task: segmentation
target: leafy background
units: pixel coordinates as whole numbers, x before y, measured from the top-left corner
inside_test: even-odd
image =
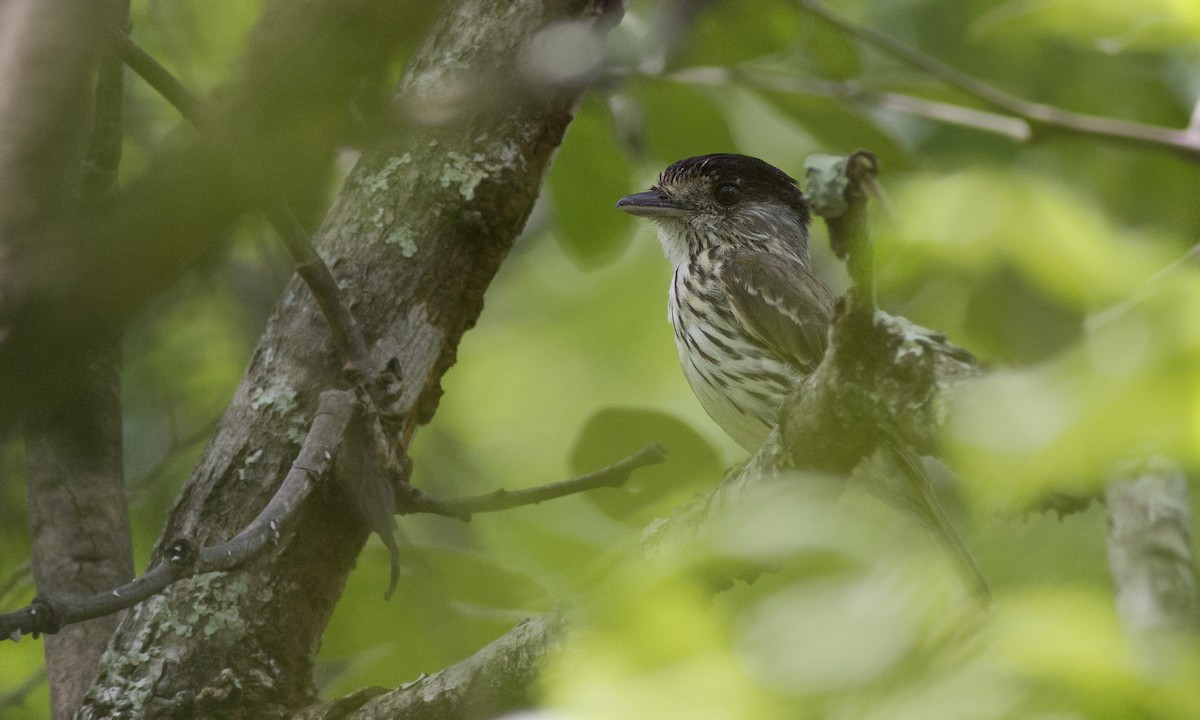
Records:
[[[534,218],[492,288],[479,326],[466,336],[436,419],[415,441],[416,482],[436,493],[461,494],[527,486],[594,469],[659,439],[672,453],[668,466],[640,473],[629,487],[459,523],[439,518],[403,519],[405,575],[395,598],[385,603],[386,554],[375,542],[366,548],[321,648],[317,685],[329,697],[369,684],[394,686],[462,659],[524,618],[586,588],[585,623],[545,679],[546,704],[568,717],[1183,718],[1200,715],[1200,655],[1190,639],[1153,663],[1122,631],[1113,610],[1099,508],[1064,518],[1015,510],[1053,487],[1098,488],[1114,460],[1150,446],[1195,465],[1200,342],[1196,279],[1179,272],[1142,305],[1090,332],[1086,319],[1121,300],[1198,241],[1197,164],[1170,154],[1064,133],[1025,143],[820,94],[766,90],[695,68],[724,68],[749,77],[786,77],[809,89],[829,80],[980,108],[979,103],[848,38],[787,1],[714,1],[687,25],[689,3],[634,1],[608,43],[612,77],[586,99],[558,154]],[[646,187],[669,161],[706,152],[737,151],[762,157],[798,176],[809,153],[846,153],[864,146],[880,156],[892,211],[875,217],[881,301],[885,308],[947,333],[997,370],[951,422],[946,445],[965,476],[964,509],[975,521],[975,543],[997,596],[991,613],[976,612],[925,538],[869,499],[806,482],[757,500],[670,567],[641,562],[606,574],[654,517],[720,480],[723,469],[744,456],[700,411],[678,370],[665,310],[669,271],[650,229],[612,209],[619,196]],[[1095,0],[845,0],[839,11],[1017,95],[1083,112],[1183,128],[1200,93],[1200,6],[1188,2]],[[126,458],[139,566],[229,396],[290,268],[262,223],[247,222],[225,252],[138,318],[125,343]],[[235,66],[260,3],[228,0],[140,0],[134,3],[135,38],[200,93],[215,88]],[[0,448],[0,601],[13,608],[30,600],[20,445]],[[124,172],[136,172],[154,148],[185,129],[165,103],[131,79]],[[0,648],[0,696],[24,683],[41,665],[38,641]],[[712,568],[729,561],[775,563],[781,570],[712,597]],[[307,206],[317,220],[355,156],[347,149]],[[45,717],[45,685],[19,705],[0,706],[4,718]],[[813,261],[836,287],[845,282],[817,227]]]

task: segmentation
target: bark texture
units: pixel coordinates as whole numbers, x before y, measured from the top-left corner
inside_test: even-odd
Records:
[[[119,387],[119,347],[113,342],[93,346],[91,357],[80,361],[79,374],[74,378],[72,401],[43,412],[33,413],[25,420],[28,476],[28,510],[32,542],[33,575],[38,592],[43,595],[81,595],[104,592],[133,578],[133,563],[129,521],[124,490]],[[51,708],[54,719],[72,717],[95,673],[98,660],[118,621],[113,615],[70,626],[45,639],[45,653],[51,692]]]
[[[1106,493],[1108,520],[1107,548],[1116,595],[1116,605],[1126,629],[1149,648],[1183,632],[1195,632],[1200,626],[1196,594],[1196,579],[1192,556],[1191,515],[1186,476],[1177,464],[1163,457],[1152,457],[1120,469]]]
[[[25,416],[28,512],[35,583],[41,596],[76,596],[103,592],[129,580],[134,572],[124,485],[121,428],[119,337],[106,336],[61,359],[61,392],[41,397]],[[32,151],[19,166],[33,171],[32,179],[19,175],[20,190],[34,193],[29,217],[20,218],[22,207],[18,194],[15,213],[9,214],[5,239],[17,246],[32,242],[61,215],[83,212],[93,217],[104,210],[113,193],[122,139],[123,66],[115,56],[94,52],[87,37],[78,48],[56,48],[67,54],[60,67],[58,57],[42,58],[38,67],[25,67],[22,72],[51,78],[58,72],[68,73],[54,81],[60,89],[44,88],[50,94],[0,111],[10,125],[16,120],[15,145],[4,152]],[[114,616],[74,625],[46,638],[44,647],[53,719],[71,718],[95,675],[98,660],[118,621]],[[81,31],[96,35],[86,23],[88,18],[50,15],[25,28],[27,36],[6,38],[15,47],[57,42]],[[103,13],[96,24],[125,25],[128,0],[108,0],[90,4]],[[88,113],[88,92],[76,98],[78,78],[88,81],[96,58],[100,56],[93,102]],[[37,14],[12,2],[5,8],[19,28],[18,12],[31,19]],[[49,128],[43,122],[71,109],[77,115],[58,118],[49,125],[65,137],[38,137]],[[91,120],[91,139],[85,152],[79,139]],[[0,185],[14,178],[0,170]],[[44,3],[39,10],[52,12],[56,3]],[[79,236],[79,243],[96,242],[98,238]],[[12,112],[33,113],[14,118]]]
[[[541,27],[567,18],[605,24],[619,12],[619,3],[591,0],[502,2],[470,0],[456,4],[438,24],[406,74],[394,101],[412,119],[403,138],[389,147],[363,155],[315,239],[343,289],[378,367],[387,367],[398,379],[393,410],[415,423],[427,422],[438,405],[441,375],[453,364],[458,341],[481,312],[484,292],[531,211],[546,164],[570,121],[577,91],[532,87],[520,80],[523,52]],[[329,482],[302,507],[292,530],[284,533],[270,553],[236,573],[192,577],[125,615],[80,715],[84,718],[224,717],[243,718],[290,717],[312,701],[311,658],[367,533],[351,501]],[[217,432],[179,498],[159,544],[159,551],[180,536],[204,545],[232,537],[269,500],[292,461],[321,390],[343,383],[329,333],[308,291],[294,280],[280,301]]]

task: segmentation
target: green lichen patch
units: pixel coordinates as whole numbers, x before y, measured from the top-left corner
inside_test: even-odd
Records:
[[[453,184],[457,184],[461,196],[466,200],[473,200],[476,189],[483,180],[488,177],[489,173],[481,164],[485,159],[483,155],[476,153],[470,158],[458,152],[452,151],[446,155],[448,161],[443,167],[440,179],[441,186],[447,188]]]
[[[415,240],[415,234],[410,226],[406,224],[402,224],[391,229],[387,234],[384,239],[385,244],[398,246],[403,257],[411,257],[415,255],[418,249]]]
[[[379,171],[363,175],[359,180],[360,184],[371,192],[376,193],[384,191],[392,187],[392,181],[397,171],[403,166],[412,163],[411,153],[406,152],[402,155],[390,157]]]

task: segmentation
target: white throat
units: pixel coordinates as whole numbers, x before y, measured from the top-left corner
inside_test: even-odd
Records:
[[[665,255],[674,267],[686,266],[689,255],[688,241],[683,223],[668,220],[656,222],[657,234]]]

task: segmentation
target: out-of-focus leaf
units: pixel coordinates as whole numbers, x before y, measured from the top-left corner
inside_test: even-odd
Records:
[[[687,37],[686,48],[678,60],[683,65],[712,65],[731,66],[782,50],[793,43],[802,26],[802,17],[791,4],[780,0],[718,0],[702,12]]]
[[[735,150],[735,144],[724,116],[707,94],[685,85],[648,81],[635,84],[635,96],[643,108],[648,149],[662,165],[692,156],[715,152],[727,152]]]
[[[524,603],[537,594],[531,582],[490,555],[442,547],[419,546],[401,541],[404,573],[390,602],[381,597],[388,574],[387,552],[374,540],[360,556],[359,566],[335,612],[323,641],[319,658],[324,692],[337,695],[368,685],[392,685],[444,667],[472,653],[527,615],[530,610]]]
[[[605,408],[590,417],[580,432],[572,452],[570,463],[573,474],[583,474],[614,463],[650,442],[660,442],[669,452],[667,463],[638,469],[621,488],[603,488],[589,493],[587,497],[609,516],[641,525],[663,514],[695,494],[714,487],[721,477],[721,467],[716,451],[690,427],[673,416],[659,411],[639,408]]]
[[[1057,36],[1076,42],[1088,44],[1106,53],[1178,46],[1200,42],[1200,4],[1186,0],[1140,0],[1136,2],[1125,2],[1121,0],[1010,0],[991,9],[977,18],[972,29],[975,34],[1003,31],[1019,33],[1031,32]]]
[[[1077,337],[1080,319],[1088,312],[1118,302],[1172,258],[1145,237],[1115,228],[1091,200],[1043,176],[972,172],[935,177],[917,176],[898,182],[885,182],[895,214],[876,223],[878,280],[882,293],[909,294],[912,288],[922,288],[914,306],[899,309],[917,321],[945,332],[986,359],[1012,362],[1043,359]],[[1006,339],[1021,335],[1010,347]]]
[[[725,88],[705,88],[704,91],[723,112],[728,123],[739,152],[761,158],[784,170],[794,177],[801,176],[805,156],[824,150],[803,126],[761,98],[758,93],[732,85]]]
[[[599,101],[593,98],[582,104],[553,162],[547,182],[553,200],[557,225],[556,237],[567,256],[581,269],[591,269],[610,263],[624,250],[631,238],[629,216],[613,209],[617,200],[632,190],[633,183],[629,166],[615,135],[610,116]]]
[[[834,80],[845,80],[857,77],[863,72],[862,58],[857,46],[851,41],[845,33],[826,23],[818,22],[806,22],[800,37],[800,43],[797,51],[807,63],[812,65],[820,76]]]
[[[800,582],[767,598],[751,611],[740,633],[739,648],[752,675],[766,686],[785,692],[803,693],[818,690],[852,688],[867,684],[892,670],[915,647],[916,626],[903,604],[894,601],[898,589],[888,577],[868,576],[864,578],[845,578]]]
[[[975,497],[990,506],[1024,506],[1055,490],[1104,486],[1119,461],[1150,450],[1183,460],[1197,458],[1197,429],[1200,425],[1200,314],[1191,301],[1200,291],[1197,278],[1181,278],[1145,303],[1090,333],[1077,348],[1050,363],[1022,372],[995,373],[958,397],[947,433],[948,447]]]
[[[760,96],[795,121],[817,140],[822,152],[845,154],[861,149],[869,150],[879,159],[883,173],[889,174],[908,169],[912,162],[906,151],[891,137],[870,120],[846,106],[844,102],[835,99],[780,92],[759,92]]]

